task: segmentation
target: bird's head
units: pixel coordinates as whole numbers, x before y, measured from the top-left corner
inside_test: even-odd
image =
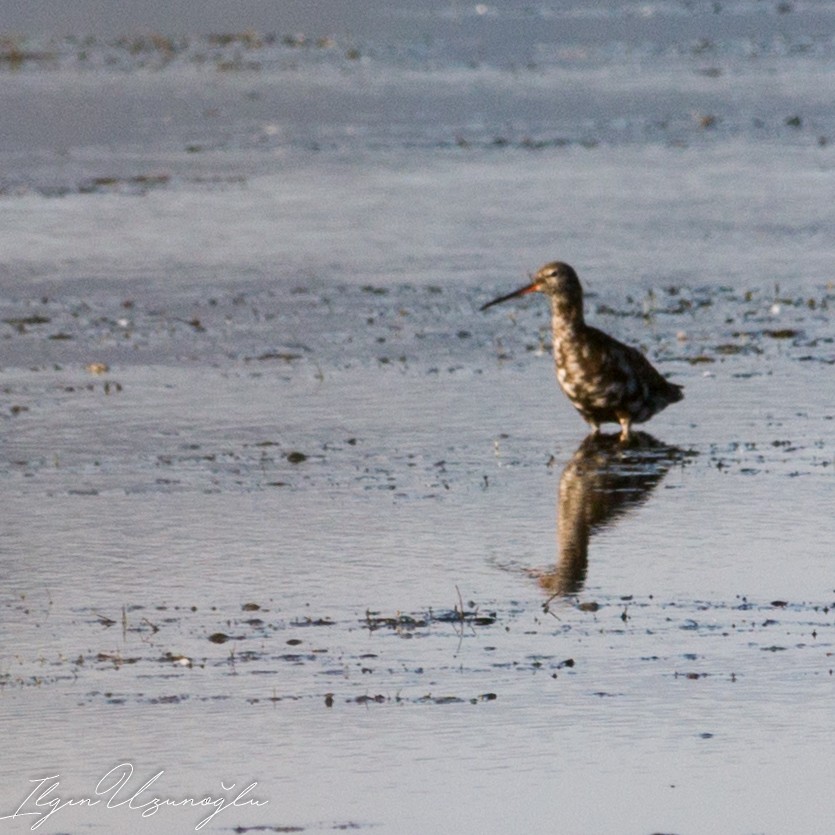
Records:
[[[582,307],[582,292],[580,283],[576,273],[570,265],[562,262],[550,262],[540,268],[532,278],[530,283],[508,294],[499,297],[487,303],[480,308],[482,311],[497,304],[534,292],[541,292],[555,299],[571,305]]]

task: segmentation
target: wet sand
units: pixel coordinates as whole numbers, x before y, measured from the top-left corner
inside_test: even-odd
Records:
[[[212,810],[169,805],[142,819],[143,802],[246,795],[205,824],[204,831],[547,832],[828,832],[835,583],[832,571],[835,417],[833,398],[832,114],[821,96],[833,62],[826,29],[835,7],[737,2],[717,13],[666,4],[607,4],[595,18],[581,7],[399,6],[373,20],[298,15],[285,30],[261,17],[237,26],[212,6],[189,26],[148,6],[146,17],[77,27],[94,5],[74,4],[66,21],[5,20],[0,101],[12,118],[0,146],[0,332],[2,544],[0,711],[10,743],[0,766],[0,814],[2,831],[26,832],[40,817],[30,781],[61,775],[52,797],[100,799],[99,805],[59,809],[39,831],[190,831]],[[687,395],[653,420],[632,446],[592,441],[553,379],[547,306],[539,297],[481,315],[477,308],[553,257],[572,262],[586,286],[588,321],[643,350]],[[163,772],[132,804],[115,805]]]

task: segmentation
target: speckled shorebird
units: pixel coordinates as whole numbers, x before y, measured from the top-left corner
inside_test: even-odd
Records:
[[[643,423],[672,403],[683,399],[682,387],[666,380],[638,350],[585,323],[583,309],[583,293],[577,274],[570,265],[560,262],[551,262],[540,268],[530,284],[483,305],[482,311],[492,306],[532,292],[542,292],[551,298],[553,352],[559,384],[571,402],[596,433],[602,423],[615,422],[621,425],[621,439],[628,440],[632,423]]]

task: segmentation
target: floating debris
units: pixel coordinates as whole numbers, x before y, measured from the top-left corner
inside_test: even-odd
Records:
[[[216,632],[209,635],[208,640],[213,643],[222,644],[232,639],[228,634],[220,632]]]

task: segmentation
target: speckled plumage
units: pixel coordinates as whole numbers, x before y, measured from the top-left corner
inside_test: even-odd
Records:
[[[563,262],[551,262],[540,268],[529,285],[485,304],[482,309],[531,292],[541,292],[549,296],[551,304],[553,352],[559,384],[571,402],[596,433],[602,423],[620,423],[622,438],[628,439],[631,423],[643,423],[672,403],[683,399],[682,387],[666,380],[639,351],[586,324],[584,319],[582,287],[574,269]]]

